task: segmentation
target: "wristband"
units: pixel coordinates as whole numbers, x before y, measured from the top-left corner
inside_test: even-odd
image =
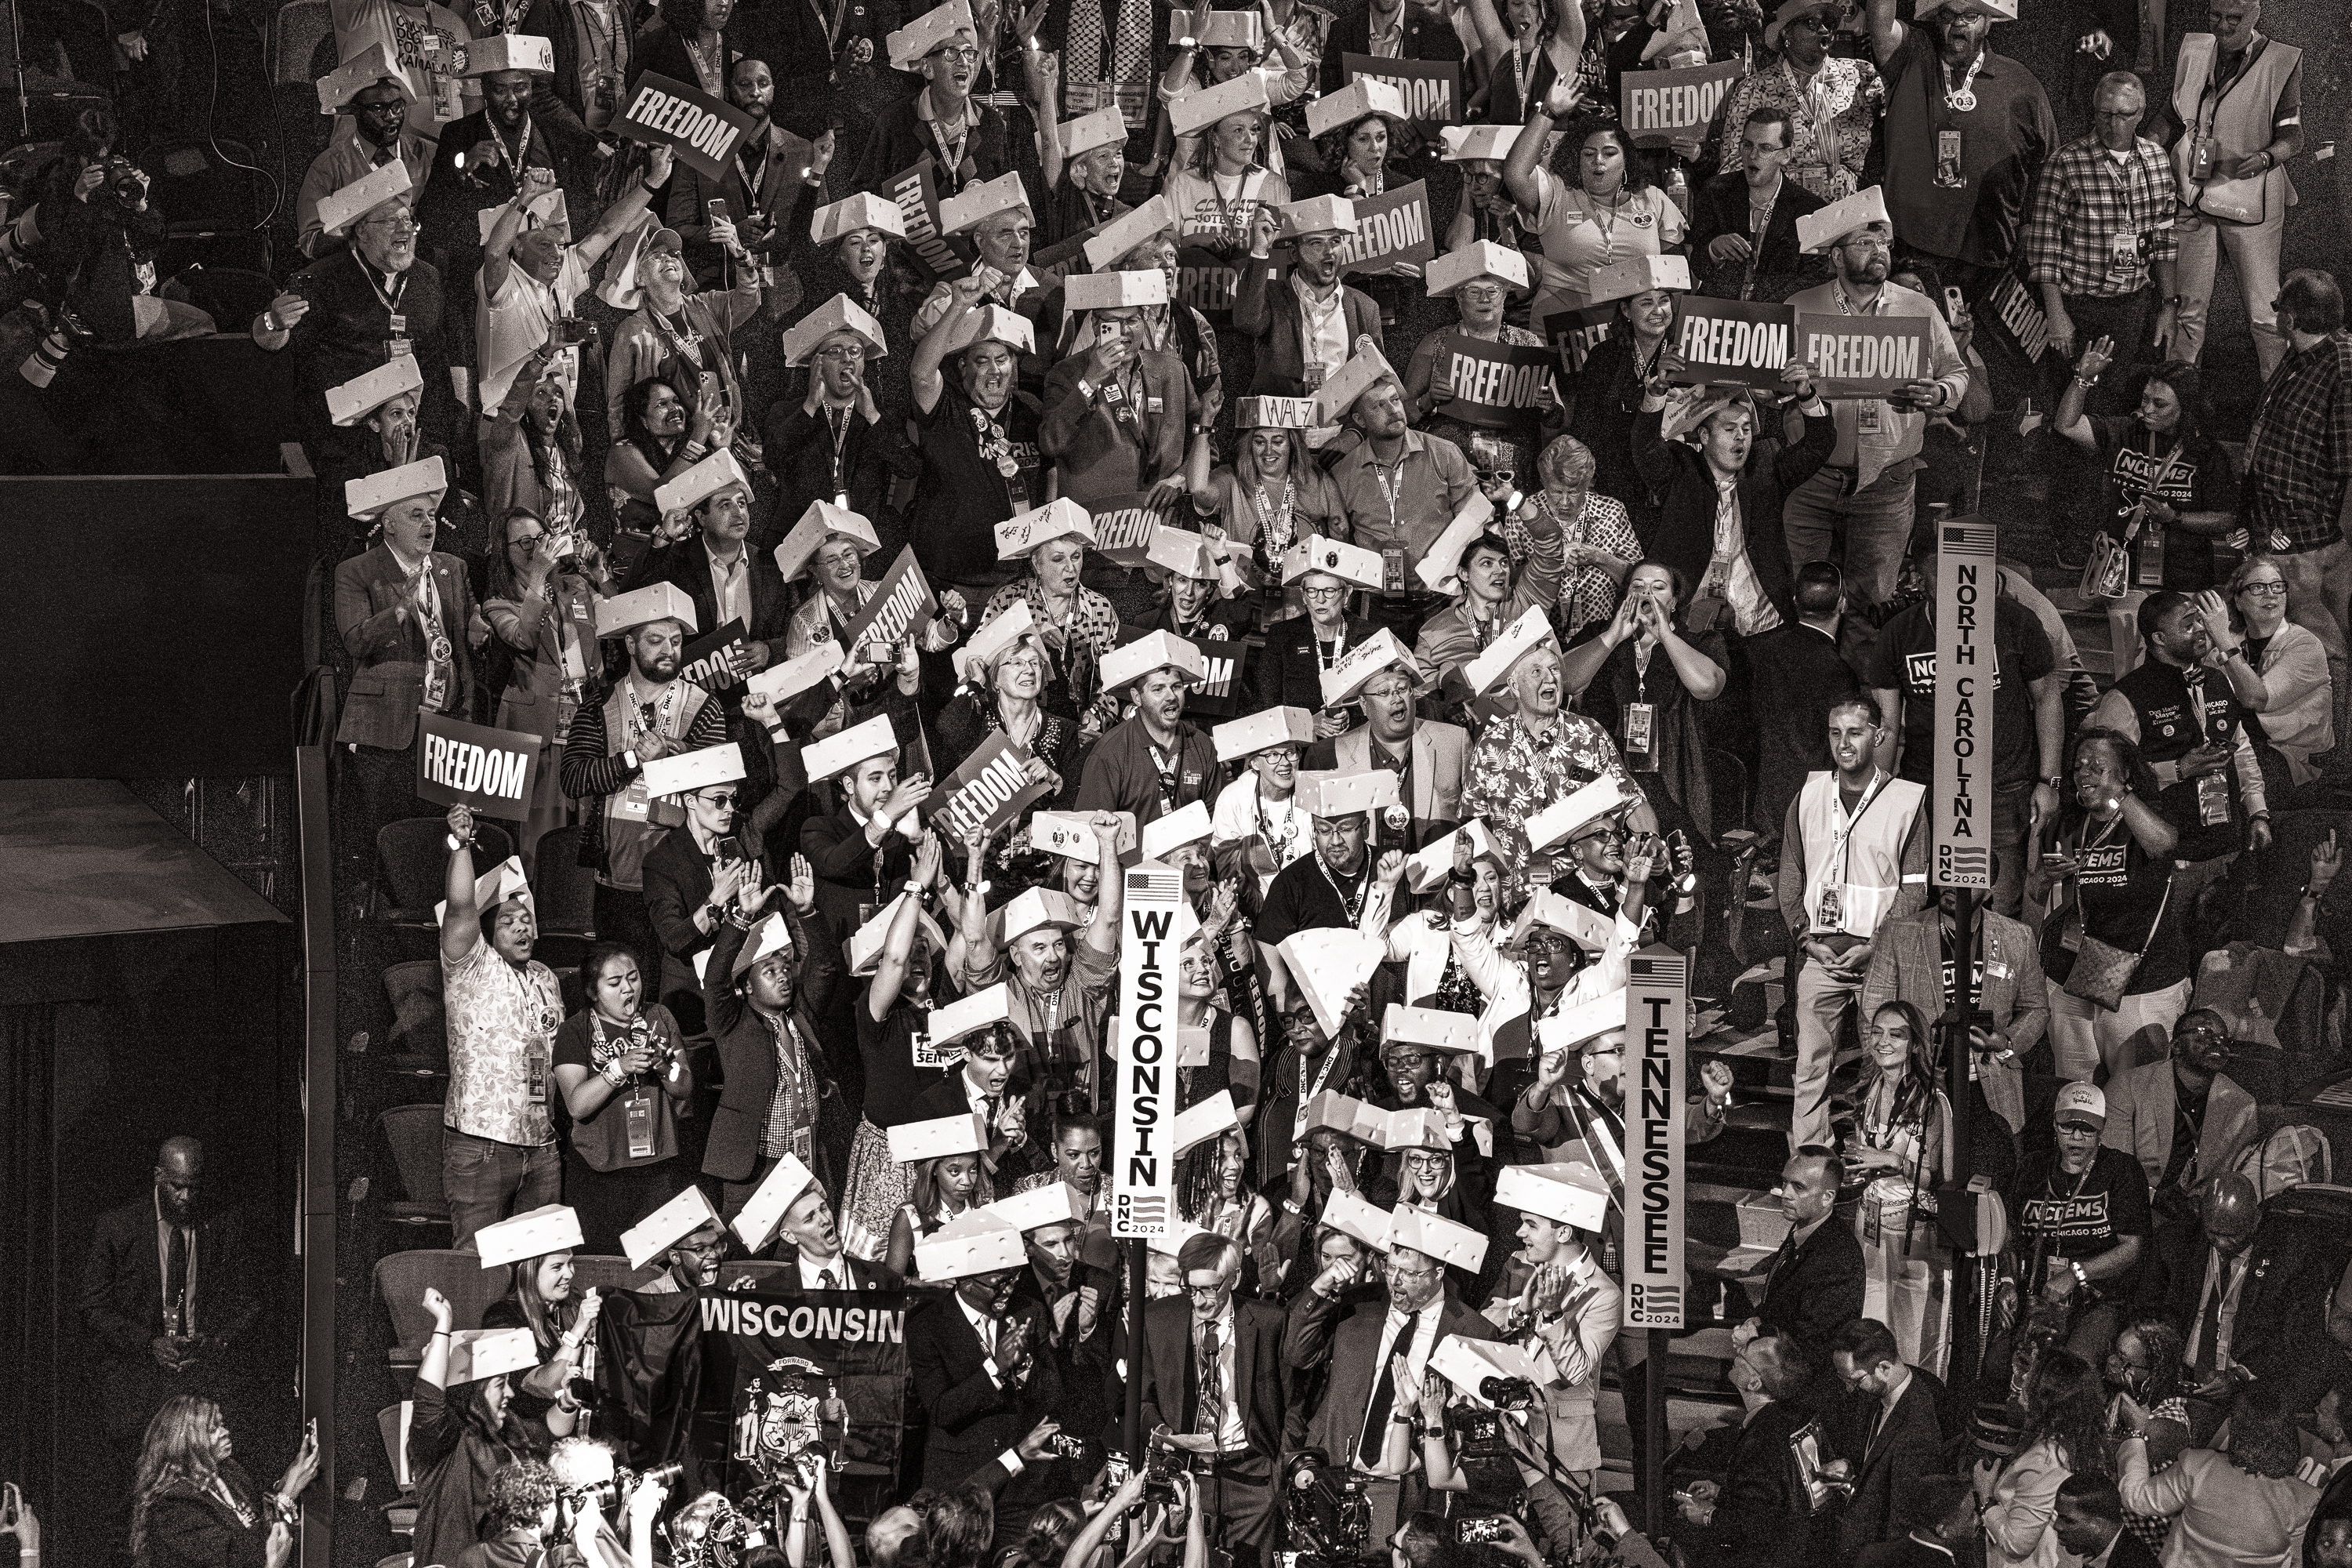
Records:
[[[262,324],[265,333],[274,335],[281,330],[278,325],[274,310],[266,310],[262,317]]]
[[[2079,1261],[2069,1260],[2069,1267],[2080,1288],[2087,1289],[2090,1284],[2087,1275]]]
[[[910,878],[904,883],[906,892],[915,895],[919,900],[923,896],[923,884]]]

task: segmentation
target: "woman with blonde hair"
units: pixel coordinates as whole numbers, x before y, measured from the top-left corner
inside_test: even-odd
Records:
[[[307,1431],[301,1449],[270,1494],[261,1495],[235,1456],[232,1436],[215,1400],[184,1393],[168,1398],[148,1424],[133,1481],[131,1550],[137,1568],[282,1568],[293,1552],[289,1526],[299,1498],[318,1473],[319,1450],[315,1424]]]

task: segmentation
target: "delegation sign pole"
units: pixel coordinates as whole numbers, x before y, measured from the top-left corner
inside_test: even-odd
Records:
[[[1112,1237],[1127,1246],[1129,1330],[1122,1438],[1129,1462],[1139,1473],[1143,1467],[1142,1385],[1149,1351],[1145,1337],[1146,1254],[1150,1239],[1172,1235],[1175,1204],[1174,1107],[1178,1095],[1176,916],[1182,898],[1182,873],[1160,861],[1148,860],[1123,870],[1106,868],[1125,878],[1119,957],[1119,1049],[1114,1091],[1109,1195]]]
[[[1979,900],[1989,899],[1992,885],[1992,761],[1997,679],[1994,632],[1998,531],[1990,519],[1970,517],[1933,519],[1937,542],[1936,618],[1937,648],[1930,865],[1934,888],[1957,889],[1957,953],[1942,1029],[1951,1118],[1950,1137],[1964,1173],[1973,1175],[1970,1133],[1970,1025],[1977,1004],[1973,936]],[[1970,1363],[1979,1349],[1966,1329],[1971,1319],[1972,1265],[1956,1265],[1950,1292],[1956,1372]],[[1910,1205],[1915,1226],[1920,1205]]]
[[[1623,1330],[1648,1335],[1643,1387],[1633,1394],[1647,1405],[1643,1450],[1636,1458],[1646,1533],[1655,1540],[1665,1523],[1666,1361],[1673,1334],[1685,1326],[1685,1124],[1688,1069],[1686,1032],[1689,965],[1682,952],[1659,943],[1638,951],[1631,958],[1626,990],[1626,1171],[1622,1205]]]

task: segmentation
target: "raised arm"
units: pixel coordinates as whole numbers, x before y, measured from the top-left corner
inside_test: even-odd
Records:
[[[1124,903],[1124,878],[1118,862],[1118,824],[1116,816],[1100,812],[1094,814],[1091,824],[1097,836],[1100,865],[1104,869],[1098,884],[1097,916],[1085,930],[1084,945],[1101,958],[1115,963],[1119,952]]]
[[[1533,217],[1538,210],[1540,196],[1536,173],[1554,123],[1575,107],[1580,94],[1573,80],[1557,80],[1541,105],[1529,111],[1520,136],[1514,142],[1501,173],[1504,186],[1522,213]]]
[[[909,891],[902,895],[886,938],[867,998],[868,1014],[877,1024],[884,1021],[898,1000],[907,977],[914,936],[918,929],[922,904],[919,895]],[[926,887],[936,879],[943,852],[942,842],[937,834],[927,830],[917,842],[910,880]]]
[[[632,179],[626,191],[606,208],[597,226],[575,246],[575,254],[583,268],[593,267],[619,237],[635,226],[648,205],[652,194],[669,181],[672,160],[671,151],[666,147],[650,148],[647,167]]]
[[[467,957],[481,940],[479,915],[475,894],[476,874],[473,864],[474,818],[469,807],[453,805],[446,816],[447,827],[457,843],[450,854],[445,884],[446,905],[440,929],[440,949],[445,961],[455,964]]]
[[[927,416],[934,409],[943,390],[941,368],[950,341],[965,318],[975,309],[982,294],[981,280],[973,276],[950,281],[952,297],[947,309],[919,341],[908,366],[908,381],[917,408]]]
[[[1907,26],[1897,19],[1895,0],[1867,0],[1866,22],[1874,55],[1881,72],[1888,71],[1895,58],[1901,49],[1908,35]]]

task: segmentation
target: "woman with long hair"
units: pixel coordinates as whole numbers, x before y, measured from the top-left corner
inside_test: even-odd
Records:
[[[557,1411],[575,1423],[584,1401],[578,1395],[592,1384],[593,1365],[583,1361],[583,1348],[593,1333],[599,1305],[597,1291],[575,1289],[573,1255],[568,1248],[515,1263],[514,1281],[507,1295],[485,1310],[482,1329],[528,1329],[540,1356],[539,1365],[511,1380],[508,1406],[525,1426],[536,1426],[550,1447],[554,1437],[547,1424]]]
[[[582,704],[594,700],[600,662],[593,628],[594,601],[615,593],[618,586],[600,548],[583,531],[572,534],[528,507],[514,506],[495,514],[483,611],[509,670],[499,692],[497,728],[538,735],[541,756],[536,786],[517,839],[526,872],[533,867],[538,839],[568,820],[572,808],[561,782],[562,752],[572,718]]]
[[[1255,1107],[1258,1065],[1256,1034],[1249,1019],[1217,1003],[1224,978],[1216,931],[1196,931],[1178,954],[1178,1028],[1206,1031],[1209,1059],[1197,1067],[1178,1067],[1178,1110],[1212,1099],[1219,1092],[1230,1092],[1244,1128]],[[1220,1137],[1187,1152],[1178,1163],[1179,1212],[1195,1223],[1213,1229],[1213,1218],[1238,1226],[1247,1215],[1228,1212],[1235,1201],[1246,1211],[1236,1173],[1229,1188],[1227,1140]],[[1223,1233],[1248,1250],[1249,1231],[1227,1228]]]
[[[562,376],[547,372],[552,347],[542,344],[517,374],[506,401],[481,430],[480,447],[484,476],[484,504],[493,518],[519,506],[538,514],[562,533],[580,526],[586,513],[579,468],[583,439],[569,388]]]
[[[656,489],[709,455],[724,413],[715,388],[698,392],[691,403],[665,379],[650,375],[628,386],[622,395],[623,428],[606,453],[605,479],[616,517],[616,529],[636,536],[636,552],[641,555],[663,522],[653,498]]]
[[[2024,1425],[2007,1460],[1989,1458],[1979,1461],[1973,1477],[1982,1516],[1985,1568],[2057,1568],[2066,1558],[2051,1526],[2059,1486],[2072,1474],[2108,1474],[2107,1447],[2105,1436],[2105,1404],[2099,1376],[2082,1355],[2054,1348],[2042,1360],[2026,1391]]]
[[[1213,468],[1203,488],[1192,492],[1193,510],[1206,531],[1244,548],[1248,554],[1253,602],[1260,629],[1305,606],[1283,587],[1283,558],[1295,544],[1308,537],[1351,537],[1345,505],[1326,471],[1310,458],[1302,430],[1278,422],[1288,417],[1281,400],[1247,396],[1235,401],[1234,454],[1230,462]]]
[[[626,86],[633,94],[639,76],[649,70],[678,81],[697,83],[708,96],[723,101],[727,96],[729,68],[733,52],[723,37],[735,11],[735,0],[657,0],[657,20],[640,35],[633,58]]]
[[[541,1438],[571,1436],[577,1415],[553,1405],[545,1412],[542,1432],[536,1433],[511,1406],[512,1384],[505,1374],[470,1379],[449,1388],[454,1310],[438,1289],[427,1288],[422,1302],[436,1322],[414,1384],[414,1409],[407,1440],[410,1474],[415,1478],[418,1506],[413,1542],[420,1562],[446,1564],[480,1540],[479,1527],[488,1502],[490,1479],[503,1467],[520,1459],[545,1458]]]
[[[1580,0],[1504,0],[1499,16],[1494,0],[1469,0],[1466,7],[1478,35],[1487,82],[1482,93],[1472,100],[1472,110],[1485,109],[1477,117],[1496,125],[1517,126],[1525,121],[1530,106],[1541,103],[1562,76],[1573,77],[1584,45],[1585,18]]]
[[[557,1029],[552,1053],[553,1072],[568,1130],[563,1192],[578,1215],[585,1247],[593,1255],[619,1252],[621,1234],[682,1191],[694,1162],[681,1162],[679,1110],[691,1104],[696,1087],[680,1026],[667,1005],[649,998],[635,951],[625,943],[605,941],[591,946],[578,971],[588,1004]]]
[[[1588,305],[1595,274],[1612,263],[1675,251],[1685,239],[1685,216],[1652,180],[1627,132],[1616,122],[1586,117],[1570,125],[1566,142],[1575,152],[1575,181],[1564,183],[1538,165],[1555,118],[1567,112],[1579,99],[1573,86],[1557,84],[1543,107],[1529,115],[1505,163],[1504,183],[1523,216],[1537,230],[1542,245],[1535,311],[1539,317]]]
[[[1633,530],[1645,539],[1656,518],[1657,504],[1633,456],[1633,433],[1645,393],[1645,384],[1674,335],[1683,290],[1640,286],[1651,279],[1628,268],[1596,279],[1588,305],[1613,302],[1617,308],[1606,337],[1592,346],[1580,373],[1566,384],[1564,421],[1568,433],[1582,443],[1598,459],[1594,488],[1601,496],[1614,498],[1629,514]]]
[[[785,634],[786,658],[796,658],[828,641],[844,642],[841,694],[802,739],[805,742],[827,737],[864,719],[892,697],[887,679],[898,672],[904,654],[894,648],[887,664],[867,660],[866,647],[849,647],[845,641],[849,628],[880,585],[862,574],[865,558],[871,547],[867,539],[851,531],[824,533],[804,562],[796,563],[778,554],[787,584],[804,584],[807,597],[792,615]],[[957,618],[967,612],[962,595],[951,587],[938,592],[936,614],[913,636],[921,653],[939,654],[951,646],[959,633]]]
[[[1840,1149],[1847,1172],[1866,1183],[1854,1222],[1864,1261],[1864,1315],[1887,1323],[1906,1363],[1943,1376],[1948,1369],[1949,1289],[1955,1262],[1930,1211],[1934,1192],[1958,1179],[1949,1103],[1934,1080],[1928,1025],[1917,1005],[1899,1000],[1885,1003],[1872,1015],[1863,1033],[1868,1061],[1852,1123],[1841,1137]]]
[[[1081,584],[1086,551],[1094,542],[1090,521],[1081,532],[1075,524],[1047,538],[1032,537],[1024,553],[1026,574],[995,591],[979,616],[982,628],[1017,602],[1027,602],[1037,638],[1050,663],[1043,700],[1045,710],[1079,720],[1082,740],[1093,740],[1118,721],[1119,702],[1117,693],[1097,693],[1096,668],[1118,642],[1119,616],[1107,596]]]
[[[308,1430],[301,1448],[271,1493],[261,1495],[235,1456],[233,1438],[216,1403],[202,1395],[183,1394],[169,1397],[148,1423],[133,1480],[130,1545],[136,1568],[284,1568],[294,1550],[289,1526],[299,1498],[318,1473],[319,1447],[315,1423]]]
[[[2094,728],[2078,735],[2071,773],[2074,788],[2054,823],[2044,826],[2053,838],[2027,880],[2026,899],[2039,905],[2063,885],[2066,902],[2043,924],[2042,955],[2051,1006],[2050,1033],[2057,1073],[2063,1079],[2090,1083],[2102,1068],[2110,1079],[2129,1068],[2128,1043],[2140,1029],[2153,1024],[2167,1034],[2189,1002],[2196,954],[2168,899],[2178,830],[2154,807],[2158,784],[2133,740],[2118,731]],[[2113,1012],[2066,990],[2084,936],[2140,956]]]
[[[1271,0],[1256,0],[1256,9],[1216,9],[1211,0],[1202,0],[1185,23],[1182,6],[1176,7],[1176,21],[1183,26],[1194,47],[1175,47],[1160,82],[1163,99],[1213,87],[1253,72],[1264,85],[1269,110],[1277,112],[1308,96],[1315,87],[1319,51],[1302,53],[1295,40],[1274,22]],[[1168,118],[1161,116],[1157,153],[1174,167],[1192,166],[1198,153],[1199,132],[1172,136]],[[1282,139],[1289,128],[1275,121],[1267,126],[1266,163],[1271,170],[1283,168]]]
[[[1628,575],[1623,598],[1612,617],[1567,649],[1562,660],[1564,689],[1581,697],[1580,709],[1615,739],[1625,763],[1658,813],[1661,832],[1679,826],[1693,833],[1697,847],[1714,844],[1714,815],[1698,710],[1722,694],[1727,679],[1728,658],[1723,634],[1716,629],[1692,633],[1681,624],[1689,588],[1680,571],[1664,561],[1643,560]],[[1636,729],[1633,718],[1646,712],[1646,727]]]
[[[1265,110],[1252,108],[1230,113],[1202,128],[1191,162],[1170,168],[1162,192],[1178,224],[1183,242],[1228,255],[1246,251],[1255,214],[1262,205],[1286,205],[1293,197],[1285,174],[1270,167],[1261,155],[1265,138],[1270,132],[1270,118]]]
[[[914,1246],[953,1219],[979,1206],[982,1153],[976,1149],[967,1152],[937,1156],[914,1163],[909,1198],[893,1221],[886,1256],[887,1266],[904,1279],[915,1279]]]

